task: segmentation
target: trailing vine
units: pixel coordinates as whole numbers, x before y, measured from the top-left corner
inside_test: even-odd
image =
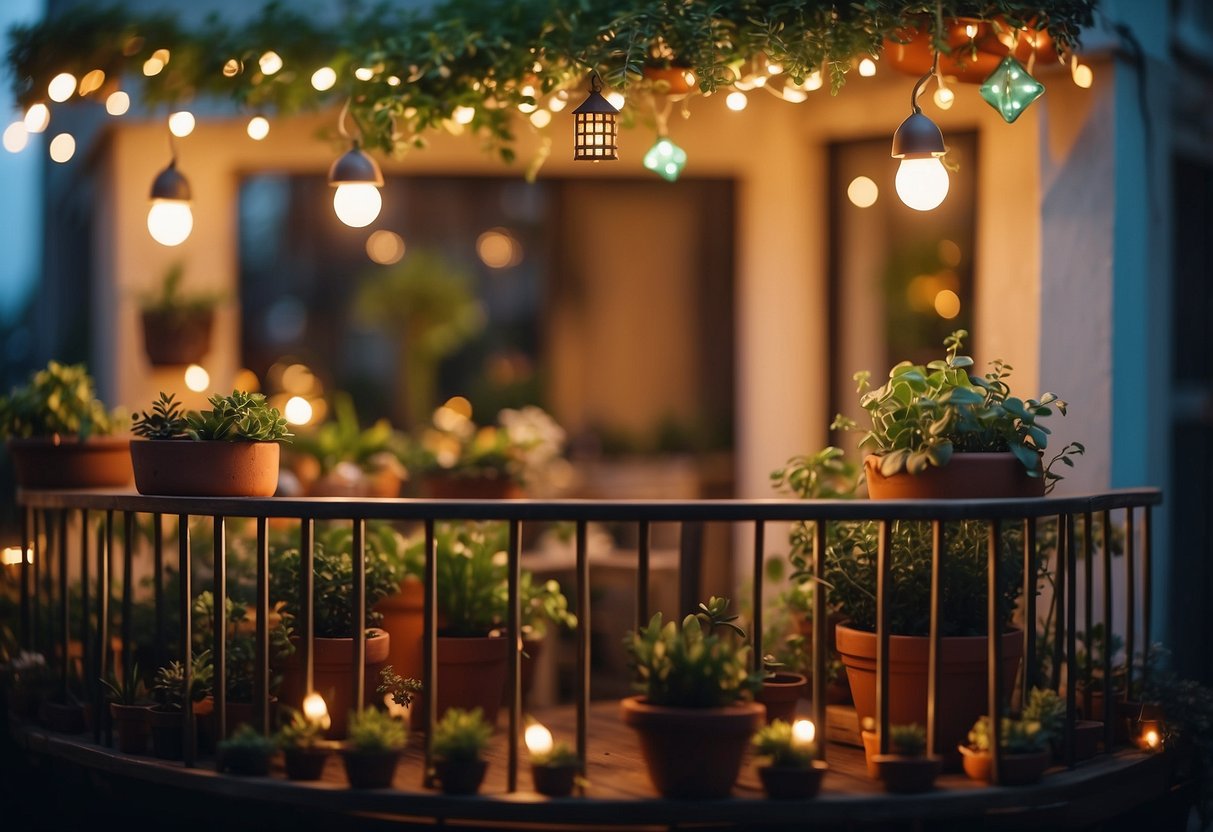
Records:
[[[468,129],[510,161],[517,111],[540,105],[555,93],[569,92],[574,101],[586,72],[596,69],[611,86],[622,89],[654,84],[645,78],[645,67],[680,67],[692,72],[700,94],[710,94],[743,78],[757,60],[779,64],[795,84],[820,71],[837,93],[857,57],[879,54],[886,39],[901,40],[910,28],[924,25],[934,30],[933,18],[967,16],[1046,31],[1063,55],[1076,48],[1082,28],[1091,25],[1096,0],[997,0],[957,2],[782,0],[581,0],[442,0],[425,9],[402,9],[389,3],[351,5],[340,19],[322,19],[294,11],[291,5],[271,2],[250,20],[234,26],[215,16],[190,29],[170,15],[129,11],[120,6],[77,6],[56,17],[10,30],[8,61],[17,100],[25,107],[42,100],[49,80],[62,71],[79,77],[98,68],[108,79],[89,95],[105,96],[120,84],[135,85],[134,95],[148,105],[182,105],[201,95],[227,97],[250,114],[262,112],[289,114],[348,101],[365,146],[396,154],[425,144],[425,133],[441,126],[456,130],[455,108],[474,109]],[[340,80],[326,92],[311,86],[313,70],[332,66]],[[170,56],[162,71],[145,78],[142,67],[160,49]],[[258,59],[271,49],[282,58],[282,70],[263,73]]]

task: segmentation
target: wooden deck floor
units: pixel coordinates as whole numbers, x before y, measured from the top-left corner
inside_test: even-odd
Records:
[[[66,737],[23,726],[14,731],[24,747],[118,775],[214,795],[408,819],[437,819],[452,822],[614,826],[713,825],[734,826],[847,823],[1022,816],[1025,824],[1046,817],[1047,829],[1097,822],[1167,793],[1171,767],[1165,756],[1125,750],[1093,759],[1070,771],[1057,766],[1035,786],[994,788],[975,783],[962,774],[944,774],[933,793],[914,796],[887,795],[867,774],[861,749],[831,744],[827,751],[830,765],[820,797],[807,801],[768,801],[763,795],[752,760],[747,761],[731,798],[717,801],[676,801],[660,799],[650,786],[633,732],[621,723],[617,701],[594,703],[590,723],[588,783],[583,795],[553,800],[531,792],[530,768],[523,748],[517,793],[506,793],[506,753],[504,731],[499,731],[491,751],[488,774],[480,797],[452,798],[423,787],[423,760],[417,736],[412,737],[391,790],[354,791],[347,787],[340,758],[330,757],[323,780],[311,784],[287,782],[278,763],[269,778],[241,778],[215,774],[212,760],[201,758],[196,769],[143,756],[131,756],[91,744],[91,737]],[[570,741],[574,735],[574,711],[566,707],[535,713],[559,739]],[[687,765],[711,765],[711,760],[691,761]]]

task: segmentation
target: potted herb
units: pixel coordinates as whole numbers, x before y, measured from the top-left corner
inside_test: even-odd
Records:
[[[640,695],[622,699],[623,721],[638,733],[651,782],[664,797],[710,798],[728,796],[737,777],[747,742],[765,715],[764,707],[748,699],[760,688],[761,676],[748,672],[749,647],[737,644],[733,638],[705,631],[697,615],[689,615],[681,622],[663,623],[661,613],[655,614],[647,626],[628,633],[624,643]],[[687,765],[688,760],[713,761],[707,766]]]
[[[149,735],[148,714],[151,704],[146,687],[140,675],[137,663],[131,663],[120,680],[115,676],[102,680],[114,725],[117,730],[118,750],[130,754],[142,754],[146,752]]]
[[[209,698],[213,677],[213,667],[210,650],[204,650],[193,655],[192,660],[190,685],[187,692],[185,681],[185,668],[181,662],[175,660],[158,669],[152,683],[152,696],[155,703],[148,713],[148,723],[151,731],[153,754],[160,759],[180,759],[183,753],[184,709],[188,704],[196,716],[210,712]]]
[[[571,794],[580,770],[580,762],[576,753],[565,742],[554,742],[551,732],[544,726],[536,721],[526,728],[524,739],[530,754],[532,773],[532,780],[535,791],[548,797],[563,797]]]
[[[1049,766],[1052,756],[1049,744],[1052,738],[1039,722],[1031,719],[1003,717],[1001,724],[1001,743],[1000,772],[1002,785],[1025,785],[1037,782]],[[989,782],[991,775],[991,746],[988,717],[983,715],[974,724],[968,735],[968,743],[959,747],[964,759],[964,771],[971,779]]]
[[[1006,381],[1013,369],[999,359],[991,362],[992,369],[982,377],[969,375],[974,359],[959,353],[967,331],[957,329],[945,341],[946,357],[923,366],[904,361],[892,368],[886,384],[869,390],[869,372],[856,373],[862,407],[868,412],[872,424],[859,446],[871,451],[863,461],[869,496],[874,499],[1039,497],[1045,493],[1047,484],[1061,478],[1050,471],[1056,461],[1072,467],[1072,457],[1085,451],[1079,442],[1066,446],[1046,466],[1041,463],[1051,430],[1043,423],[1056,410],[1064,415],[1067,404],[1048,392],[1038,400],[1014,397]],[[855,424],[840,416],[834,427],[853,428]]]
[[[362,622],[355,623],[352,597],[353,581],[352,533],[348,526],[318,528],[313,553],[314,593],[313,689],[323,697],[332,716],[328,737],[336,740],[347,735],[346,714],[370,703],[380,669],[388,660],[391,640],[388,633],[378,627],[381,615],[374,610],[377,603],[397,589],[400,580],[393,556],[368,535],[365,562],[366,617]],[[283,602],[283,613],[297,619],[301,609],[300,589],[300,550],[293,546],[270,549],[270,595]],[[294,655],[285,661],[283,667],[282,700],[297,708],[309,692],[304,683],[303,667]],[[353,703],[352,681],[355,626],[364,628],[366,637],[364,660],[366,697],[362,703]]]
[[[480,709],[465,710],[450,707],[435,726],[431,749],[434,760],[434,771],[442,791],[447,794],[475,794],[479,790],[489,763],[482,758],[492,733],[492,725],[486,721]]]
[[[292,710],[292,716],[289,722],[283,725],[276,736],[277,746],[282,749],[284,766],[288,779],[299,781],[312,781],[320,779],[332,748],[331,744],[324,740],[323,735],[329,723],[326,712],[323,718],[311,718],[303,711]]]
[[[1064,753],[1064,732],[1066,712],[1066,700],[1053,690],[1032,687],[1027,702],[1023,705],[1021,717],[1025,720],[1038,722],[1049,737],[1055,759],[1061,759]],[[1073,725],[1074,750],[1075,760],[1085,760],[1095,755],[1103,735],[1103,722],[1079,718]]]
[[[951,749],[960,743],[988,700],[987,645],[988,524],[979,520],[947,523],[939,622],[943,636],[940,654],[942,679],[937,727],[940,749]],[[835,647],[845,667],[860,723],[875,717],[876,600],[875,596],[879,531],[876,522],[828,523],[824,538],[824,577],[832,612],[844,621],[835,629]],[[888,600],[890,629],[890,724],[925,724],[927,700],[927,660],[929,651],[932,530],[930,522],[900,521],[890,524],[891,569],[897,577],[896,589]],[[1023,633],[1014,626],[1014,614],[1023,586],[1022,525],[1004,524],[998,586],[1005,697],[1010,695],[1023,653]],[[842,453],[834,448],[820,454],[796,458],[774,475],[777,487],[797,483],[796,494],[812,498],[827,474],[822,468]],[[811,580],[812,523],[796,524],[791,531],[789,557],[796,580]],[[959,766],[960,760],[955,752],[944,751],[946,765]],[[1043,574],[1047,552],[1040,546],[1038,569]]]
[[[348,740],[341,753],[349,785],[353,788],[386,788],[391,786],[399,759],[407,742],[407,729],[404,722],[374,708],[366,708],[350,714]]]
[[[220,741],[216,748],[216,764],[218,772],[244,776],[267,776],[269,772],[269,762],[277,747],[274,740],[264,736],[250,725],[244,723],[228,738]]]
[[[83,364],[65,365],[51,360],[46,368],[34,372],[24,386],[13,388],[7,396],[0,396],[0,438],[4,438],[13,462],[17,485],[28,488],[101,488],[127,485],[131,478],[129,439],[115,435],[125,428],[126,419],[119,410],[110,411],[96,398],[95,383]]]
[[[883,755],[878,754],[874,756],[878,776],[888,792],[904,794],[917,793],[931,790],[942,767],[942,757],[925,755],[926,743],[926,730],[919,724],[890,726],[890,753]]]
[[[214,310],[222,296],[214,293],[186,295],[181,288],[184,271],[184,265],[179,262],[172,265],[165,274],[158,291],[143,299],[141,313],[145,350],[152,367],[189,365],[200,363],[210,349]]]
[[[754,754],[767,760],[767,764],[758,766],[759,777],[768,796],[773,799],[803,799],[817,796],[828,765],[817,758],[814,726],[809,720],[798,720],[793,725],[779,718],[760,728],[752,738]]]
[[[398,455],[404,451],[405,437],[383,418],[364,430],[360,426],[352,400],[347,393],[338,393],[333,400],[334,418],[309,433],[301,433],[295,437],[292,446],[293,468],[299,477],[308,496],[369,497],[397,497],[406,474]]]
[[[270,407],[262,394],[234,391],[228,396],[215,395],[209,398],[212,409],[185,413],[173,395],[161,393],[150,414],[146,410],[134,418],[133,433],[144,440],[131,443],[131,456],[134,464],[136,487],[140,493],[179,496],[272,496],[277,488],[280,441],[291,437],[287,425],[277,408]]]

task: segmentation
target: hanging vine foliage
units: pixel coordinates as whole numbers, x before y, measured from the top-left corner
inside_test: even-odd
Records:
[[[1092,25],[1095,0],[931,2],[788,0],[554,0],[444,0],[424,9],[402,9],[389,3],[353,6],[344,16],[327,20],[299,13],[287,4],[270,3],[250,20],[235,26],[213,16],[197,27],[187,28],[170,15],[135,13],[118,6],[72,8],[60,16],[10,30],[9,67],[18,101],[25,107],[43,99],[50,79],[64,71],[79,77],[97,68],[108,80],[89,95],[102,96],[125,83],[144,105],[183,105],[200,95],[228,97],[248,112],[289,113],[337,104],[347,99],[366,146],[394,154],[424,143],[425,132],[450,122],[457,107],[475,109],[469,128],[507,160],[512,159],[513,114],[578,85],[591,68],[617,89],[655,83],[645,78],[645,67],[680,67],[692,73],[699,91],[707,95],[741,80],[757,60],[779,64],[794,84],[820,71],[837,93],[857,57],[880,54],[886,40],[898,40],[919,27],[933,32],[936,18],[973,17],[1013,30],[1028,26],[1047,33],[1063,56],[1077,46],[1081,28]],[[326,92],[312,88],[311,73],[322,66],[333,67],[339,81]],[[145,77],[144,66],[161,49],[170,57],[159,73]],[[280,71],[263,72],[259,58],[271,50],[283,59]]]

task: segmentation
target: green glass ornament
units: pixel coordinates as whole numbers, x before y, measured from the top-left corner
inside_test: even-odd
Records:
[[[1031,103],[1044,93],[1045,87],[1027,72],[1020,62],[1009,54],[985,81],[980,88],[981,95],[989,104],[997,110],[1007,123],[1013,123]]]
[[[643,159],[644,167],[671,182],[676,181],[684,168],[687,160],[687,153],[667,137],[658,137],[657,142],[647,151]]]

